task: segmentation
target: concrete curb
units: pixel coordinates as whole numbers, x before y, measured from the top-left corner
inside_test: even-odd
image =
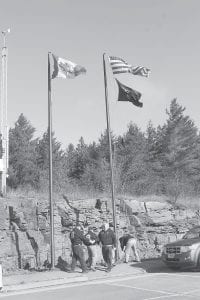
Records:
[[[117,274],[112,274],[110,273],[103,276],[97,276],[91,277],[93,278],[83,275],[79,275],[75,277],[67,278],[54,279],[48,280],[29,283],[24,283],[13,285],[6,286],[6,284],[1,291],[0,297],[6,294],[7,293],[17,292],[34,289],[52,287],[57,286],[61,286],[75,283],[88,282],[94,282],[100,280],[104,280],[123,277],[126,276],[132,276],[140,274],[144,274],[147,273],[143,270],[139,270],[139,269],[135,272],[129,272]]]
[[[68,283],[84,282],[88,280],[89,279],[85,276],[79,276],[74,278],[70,278],[64,279],[66,278],[58,279],[54,279],[37,282],[27,283],[23,283],[16,285],[4,286],[2,290],[2,293],[6,293],[10,292],[26,290],[39,288],[43,288],[52,286],[70,284]]]

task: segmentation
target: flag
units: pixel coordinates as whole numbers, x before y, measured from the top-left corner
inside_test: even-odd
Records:
[[[147,67],[137,66],[133,66],[129,64],[125,61],[122,59],[118,57],[113,56],[109,56],[109,58],[110,64],[114,75],[115,74],[126,73],[130,73],[134,75],[140,75],[138,76],[148,77],[150,73],[150,69],[146,68]]]
[[[128,87],[121,83],[116,79],[115,79],[118,85],[119,89],[118,101],[128,101],[135,105],[135,106],[142,107],[143,105],[143,103],[139,101],[142,95],[141,93]]]
[[[72,62],[56,56],[53,53],[52,55],[54,62],[54,66],[52,75],[52,79],[60,77],[63,78],[70,78],[68,79],[74,78],[79,75],[81,74],[85,74],[86,73],[86,69],[83,67]]]

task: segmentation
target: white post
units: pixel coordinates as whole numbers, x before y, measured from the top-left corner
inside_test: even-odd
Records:
[[[2,273],[2,266],[0,263],[0,292],[2,290],[3,286]]]
[[[3,37],[2,60],[2,67],[1,88],[1,104],[0,111],[1,109],[0,131],[2,143],[2,153],[0,165],[1,165],[1,170],[0,168],[1,176],[1,182],[0,191],[2,196],[6,196],[6,182],[8,167],[8,134],[7,113],[7,69],[8,51],[6,45],[6,36],[10,31],[10,29],[9,29],[5,31],[2,31]]]

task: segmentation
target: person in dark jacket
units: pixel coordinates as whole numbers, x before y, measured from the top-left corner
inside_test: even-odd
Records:
[[[116,249],[116,237],[114,232],[109,228],[109,224],[107,223],[105,223],[102,227],[102,229],[99,234],[99,240],[102,246],[102,252],[103,258],[107,265],[107,267],[106,271],[109,272],[111,271],[112,265],[112,253],[113,249]]]
[[[92,226],[89,226],[88,231],[85,236],[88,242],[87,243],[88,254],[89,258],[88,259],[89,267],[92,271],[96,271],[95,267],[96,267],[98,253],[97,252],[97,245],[99,241],[98,237],[95,233],[94,231],[96,228]]]
[[[125,262],[127,263],[129,262],[129,258],[130,256],[131,250],[133,251],[137,262],[140,262],[140,259],[137,248],[137,240],[136,233],[133,227],[131,226],[130,225],[129,230],[126,228],[124,228],[124,235],[119,239],[122,251],[126,252],[125,253]]]
[[[72,273],[75,269],[77,261],[79,261],[81,266],[82,272],[82,273],[86,273],[88,272],[84,256],[83,244],[87,244],[87,240],[85,237],[80,224],[74,228],[70,234],[70,238],[72,246],[72,258],[71,271]]]

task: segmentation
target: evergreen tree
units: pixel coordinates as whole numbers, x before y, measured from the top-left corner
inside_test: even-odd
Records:
[[[137,125],[130,123],[128,127],[128,131],[122,138],[118,140],[117,147],[117,157],[118,163],[121,167],[121,179],[120,177],[122,191],[126,191],[139,194],[143,193],[144,183],[143,179],[145,174],[145,165],[144,161],[145,149],[145,137],[141,130],[139,129]],[[121,139],[121,144],[120,142]]]
[[[94,143],[90,144],[91,145],[86,145],[82,137],[80,140],[76,148],[75,149],[73,145],[69,145],[66,152],[67,170],[67,174],[70,179],[72,183],[78,184],[81,187],[86,188],[92,190],[104,191],[110,188],[110,177],[109,160],[109,151],[107,158],[107,153],[108,147],[106,142],[107,138],[106,135],[102,135],[100,140],[98,144]]]
[[[70,144],[67,150],[67,167],[68,171],[67,172],[69,177],[76,180],[80,180],[85,171],[88,160],[88,148],[84,141],[83,137],[81,137],[77,146],[76,149],[71,145]]]
[[[37,168],[36,163],[36,151],[37,139],[33,139],[34,133],[35,133],[35,129],[22,113],[18,119],[15,124],[15,127],[10,129],[9,134],[9,173],[8,184],[13,188],[20,186],[30,185],[34,187],[38,186],[39,177]]]
[[[173,196],[175,201],[181,193],[189,192],[191,187],[191,183],[196,175],[199,162],[197,158],[197,145],[198,140],[197,129],[192,121],[189,117],[184,115],[185,108],[178,104],[176,99],[173,99],[171,103],[169,111],[167,111],[168,119],[165,128],[165,133],[163,137],[163,162],[162,160],[164,175],[165,173],[166,187],[166,191]]]
[[[96,190],[104,192],[105,191],[110,191],[111,186],[110,181],[110,156],[108,161],[107,155],[105,155],[105,152],[100,152],[100,149],[102,146],[99,141],[98,145],[94,144],[94,143],[89,146],[89,155],[90,161],[89,159],[88,167],[89,171],[88,178],[90,178],[90,183]],[[114,148],[113,146],[113,161],[115,161]],[[106,149],[108,149],[108,145],[107,145],[105,144]],[[107,144],[108,144],[108,140],[107,139]]]
[[[109,163],[110,159],[110,154],[108,138],[107,130],[105,130],[101,135],[100,139],[99,137],[99,142],[97,148],[98,152],[100,157],[104,159]],[[111,139],[112,153],[114,153],[114,144],[115,146],[116,139],[112,132],[111,133]]]
[[[145,156],[144,158],[146,166],[145,187],[146,193],[153,194],[159,194],[162,192],[163,188],[163,178],[161,162],[160,160],[162,153],[161,135],[162,131],[161,127],[155,128],[153,126],[151,122],[149,122],[146,132],[146,137]]]
[[[43,135],[41,139],[38,141],[37,146],[37,165],[40,177],[40,188],[45,188],[43,187],[48,186],[49,174],[49,138],[48,129]],[[65,183],[66,178],[65,173],[65,158],[63,150],[61,149],[61,145],[55,138],[53,132],[52,141],[52,161],[53,183],[56,188],[61,188]]]

